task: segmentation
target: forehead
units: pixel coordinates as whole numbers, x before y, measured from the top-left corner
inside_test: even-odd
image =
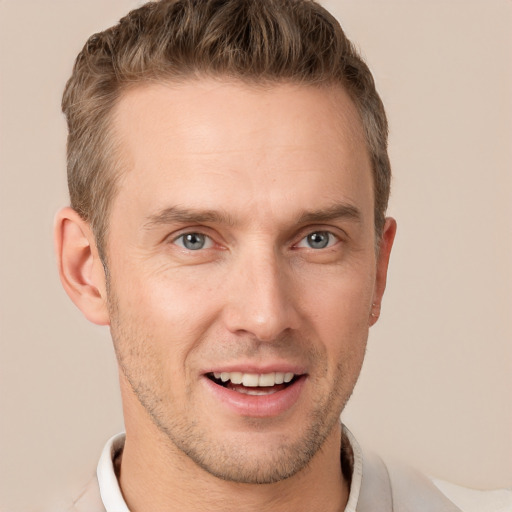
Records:
[[[357,195],[373,197],[369,157],[358,112],[347,93],[339,86],[319,87],[289,84],[276,84],[266,87],[208,79],[175,84],[163,83],[138,86],[125,92],[115,109],[114,132],[120,143],[124,171],[118,196],[137,194],[137,204],[144,199],[163,208],[170,202],[186,203],[187,206],[213,208],[228,200],[231,209],[251,203],[256,207],[271,210],[280,202],[287,200],[313,202],[322,199],[326,204],[341,200],[354,201]]]
[[[175,83],[151,83],[134,86],[124,91],[114,113],[114,124],[117,134],[135,150],[139,137],[156,136],[155,143],[159,142],[160,136],[172,135],[175,139],[181,135],[188,135],[192,145],[201,138],[213,148],[244,142],[254,148],[255,143],[263,143],[263,149],[268,146],[269,139],[279,134],[276,144],[294,141],[298,134],[314,143],[321,139],[335,147],[350,146],[351,151],[365,146],[362,125],[357,109],[349,96],[341,86],[333,85],[314,86],[288,83],[262,84],[251,84],[235,81],[229,82],[218,79],[207,78]],[[191,122],[195,124],[194,134],[190,129]],[[320,124],[324,128],[320,131],[316,130]],[[181,146],[175,149],[189,149]]]

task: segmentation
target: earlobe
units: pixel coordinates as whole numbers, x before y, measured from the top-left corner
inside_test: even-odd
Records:
[[[106,290],[106,282],[104,269],[99,257],[93,233],[88,223],[81,218],[76,211],[68,206],[57,213],[55,221],[54,240],[60,278],[64,288],[70,298],[82,312],[88,320],[96,324],[103,325],[109,324]]]
[[[376,277],[373,299],[369,319],[370,326],[373,326],[377,321],[380,315],[381,304],[386,285],[388,268],[391,250],[392,248],[396,232],[397,226],[395,219],[391,218],[386,218],[385,224],[379,246],[379,251],[377,256]]]

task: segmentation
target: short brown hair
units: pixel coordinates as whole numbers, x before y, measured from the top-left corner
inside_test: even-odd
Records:
[[[124,16],[117,25],[91,36],[78,56],[63,95],[62,108],[68,123],[68,183],[72,207],[92,226],[103,262],[106,255],[104,245],[108,228],[109,207],[114,196],[121,166],[116,161],[116,148],[109,134],[110,113],[125,89],[144,82],[168,80],[182,80],[194,77],[210,76],[254,82],[288,82],[309,85],[342,85],[352,98],[361,117],[372,163],[375,198],[375,224],[377,237],[382,233],[390,188],[390,164],[387,152],[388,127],[385,112],[371,73],[334,17],[312,0],[161,0],[148,3]]]

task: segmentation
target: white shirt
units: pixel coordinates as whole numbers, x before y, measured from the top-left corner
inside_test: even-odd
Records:
[[[512,488],[487,491],[469,489],[436,479],[431,480],[441,492],[464,512],[512,512]],[[108,440],[101,455],[97,468],[97,474],[102,501],[107,512],[130,512],[122,495],[114,468],[114,459],[116,454],[124,448],[125,434],[121,433]],[[363,470],[363,457],[361,448],[353,435],[344,425],[343,429],[351,445],[354,456],[354,464],[349,498],[344,512],[355,512],[360,492]]]

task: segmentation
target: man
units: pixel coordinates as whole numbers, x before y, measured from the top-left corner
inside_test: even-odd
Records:
[[[166,0],[147,4],[122,19],[118,25],[91,37],[78,57],[62,101],[68,124],[68,180],[72,205],[57,215],[55,237],[61,278],[67,293],[91,322],[110,326],[119,367],[126,431],[105,446],[96,477],[75,504],[73,510],[139,511],[258,510],[289,511],[460,510],[425,478],[366,456],[338,419],[358,379],[370,327],[379,319],[396,222],[385,216],[390,184],[386,117],[370,73],[332,16],[311,1],[265,0]]]

